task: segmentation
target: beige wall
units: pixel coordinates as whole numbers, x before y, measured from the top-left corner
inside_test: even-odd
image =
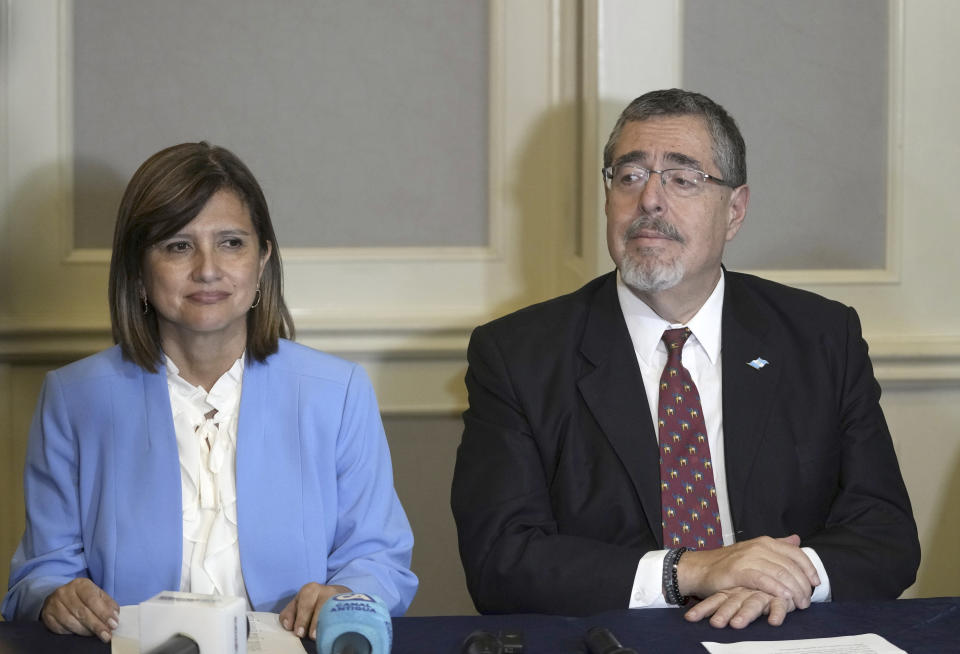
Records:
[[[303,342],[363,362],[376,385],[393,454],[397,487],[416,532],[414,566],[422,581],[412,614],[457,614],[473,610],[465,592],[447,498],[464,397],[464,350],[471,325],[557,292],[610,267],[603,243],[598,189],[599,149],[620,107],[641,91],[680,83],[680,2],[622,0],[574,3],[533,0],[523,3],[491,1],[489,244],[476,248],[294,249],[284,252],[289,293]],[[958,271],[955,251],[960,235],[952,171],[960,169],[960,136],[950,126],[960,102],[960,81],[947,65],[960,55],[953,27],[960,23],[960,6],[950,0],[919,0],[892,4],[900,57],[892,61],[896,82],[892,106],[890,220],[883,225],[889,245],[882,269],[775,271],[770,276],[852,304],[859,309],[884,393],[883,401],[917,517],[924,553],[919,579],[908,596],[960,595],[960,565],[955,561],[960,528],[960,306],[952,285]],[[1,576],[22,528],[21,470],[26,432],[44,370],[97,349],[110,342],[104,302],[106,252],[73,248],[70,202],[69,2],[62,0],[0,0],[0,16],[12,37],[0,43],[0,254],[0,559]],[[651,36],[646,46],[661,55],[655,67],[635,67],[637,25]],[[746,225],[745,229],[776,229],[774,220],[797,220],[796,210]],[[526,173],[533,169],[548,171],[534,181]]]

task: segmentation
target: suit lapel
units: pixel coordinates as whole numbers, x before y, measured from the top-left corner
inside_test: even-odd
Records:
[[[578,386],[585,402],[621,461],[641,502],[650,530],[661,545],[662,535],[659,480],[659,456],[657,442],[636,357],[616,294],[616,277],[611,273],[593,297],[588,313],[580,351],[588,361],[587,372],[578,380]]]
[[[778,386],[783,359],[779,345],[771,337],[768,322],[760,307],[749,295],[734,273],[727,272],[722,323],[722,395],[725,466],[729,499],[735,529],[743,523],[743,505],[753,461],[763,439],[764,431]],[[765,360],[767,364],[760,366],[760,362],[749,364],[759,358]]]

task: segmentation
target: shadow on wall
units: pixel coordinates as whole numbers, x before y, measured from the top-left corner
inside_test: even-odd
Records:
[[[958,541],[960,537],[960,504],[957,500],[960,496],[960,448],[958,450],[951,468],[952,474],[944,475],[948,481],[940,493],[940,503],[935,512],[937,526],[930,532],[930,537],[923,542],[922,558],[926,562],[949,562],[946,566],[934,565],[921,565],[915,588],[925,597],[956,596],[960,587],[960,567],[957,563]]]
[[[490,213],[504,207],[503,244],[505,260],[515,262],[508,278],[517,282],[517,291],[493,306],[480,322],[491,320],[522,307],[574,289],[561,287],[558,272],[572,246],[580,208],[580,155],[579,108],[571,103],[542,114],[534,123],[516,157],[507,163],[502,186],[494,180],[494,194],[499,189],[503,197],[489,197]],[[450,508],[450,485],[463,422],[458,415],[432,414],[415,416],[385,416],[384,421],[393,457],[396,487],[414,531],[415,541],[412,567],[420,579],[420,588],[407,615],[444,615],[475,614],[475,610],[467,592],[459,555],[456,531]],[[467,400],[463,378],[466,371],[465,352],[451,353],[464,365],[443,383],[445,392],[458,398],[465,409]],[[464,289],[464,293],[487,293],[496,298],[502,277],[492,270],[480,289]],[[510,253],[518,249],[522,256],[511,258]]]
[[[518,250],[517,264],[519,268],[513,276],[520,281],[519,289],[513,296],[496,304],[487,318],[492,319],[526,306],[576,289],[581,284],[571,287],[562,280],[561,273],[564,265],[579,248],[581,200],[582,154],[581,111],[579,103],[563,103],[541,114],[531,127],[516,157],[508,163],[504,172],[504,249],[508,254],[513,249]]]
[[[34,169],[19,186],[11,190],[0,215],[0,323],[3,329],[4,351],[0,357],[0,364],[5,364],[0,385],[2,414],[0,418],[0,572],[4,581],[8,580],[9,562],[23,532],[24,516],[22,473],[30,422],[44,373],[93,352],[31,354],[18,349],[17,338],[30,330],[32,320],[46,315],[54,327],[69,327],[70,314],[57,306],[56,291],[64,285],[64,275],[71,271],[51,262],[61,262],[73,240],[73,223],[65,214],[74,203],[65,195],[61,163],[51,163]],[[77,198],[105,198],[122,193],[125,181],[116,171],[95,161],[80,159],[76,165],[75,186]],[[107,290],[105,282],[90,293],[101,305],[94,309],[107,315]],[[109,210],[111,214],[96,219],[109,222],[111,231],[117,207],[115,203]],[[102,340],[104,347],[110,344],[110,335],[97,333],[97,341]]]
[[[4,238],[0,239],[0,279],[6,280],[0,286],[0,315],[17,325],[28,317],[46,314],[59,315],[58,307],[44,303],[43,298],[25,289],[56,289],[63,284],[64,268],[48,264],[61,261],[74,247],[75,242],[91,242],[97,247],[110,248],[113,226],[119,201],[127,179],[110,167],[96,160],[80,158],[75,163],[74,195],[68,196],[61,164],[53,163],[36,168],[19,187],[12,191],[3,212]],[[95,309],[107,313],[106,271],[104,267],[103,286],[97,290],[103,304]],[[71,217],[67,214],[72,208],[80,210]],[[16,280],[29,280],[29,285],[18,284]]]

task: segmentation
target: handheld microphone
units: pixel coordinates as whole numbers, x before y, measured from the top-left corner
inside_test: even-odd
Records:
[[[346,593],[332,596],[322,607],[318,616],[317,627],[317,654],[389,654],[392,646],[392,624],[389,612],[383,602],[374,596],[361,593]]]
[[[593,627],[587,631],[586,640],[587,646],[590,654],[638,654],[634,649],[623,647],[616,637],[608,629],[601,627]]]

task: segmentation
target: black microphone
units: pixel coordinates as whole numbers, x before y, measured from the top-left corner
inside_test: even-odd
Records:
[[[601,627],[593,627],[587,631],[586,640],[587,646],[590,654],[638,654],[634,649],[623,647],[616,637],[608,629]]]
[[[503,647],[499,638],[491,633],[485,631],[479,630],[473,632],[466,637],[461,647],[461,654],[503,654]]]
[[[171,637],[163,643],[150,650],[147,654],[200,654],[197,642],[188,636],[182,634],[178,634]]]

